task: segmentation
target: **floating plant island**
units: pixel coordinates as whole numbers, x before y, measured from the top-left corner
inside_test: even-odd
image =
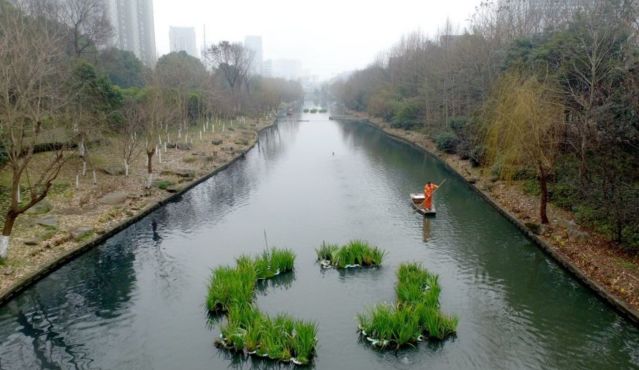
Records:
[[[398,279],[395,289],[397,300],[396,304],[381,304],[376,306],[368,312],[358,316],[360,334],[373,345],[380,348],[392,348],[397,349],[407,345],[411,345],[429,338],[441,340],[455,334],[458,321],[456,317],[443,314],[440,310],[439,297],[441,289],[438,283],[438,276],[431,273],[417,263],[401,264],[396,274]]]
[[[272,317],[259,311],[253,302],[256,285],[258,281],[272,278],[280,274],[291,272],[294,266],[295,255],[291,250],[271,249],[254,258],[245,255],[236,260],[236,267],[220,266],[213,271],[206,302],[209,312],[214,315],[225,314],[228,322],[221,328],[221,336],[216,342],[217,347],[283,362],[292,362],[299,365],[308,364],[315,354],[317,328],[315,323],[297,320],[288,315],[280,314]]]
[[[363,267],[376,267],[380,266],[384,257],[386,252],[363,241],[354,240],[341,247],[337,245],[323,243],[321,247],[316,249],[317,259],[323,268],[333,268],[343,269]]]

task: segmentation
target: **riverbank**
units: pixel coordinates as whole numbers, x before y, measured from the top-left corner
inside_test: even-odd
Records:
[[[632,321],[639,325],[639,257],[630,253],[625,252],[602,236],[578,225],[573,214],[549,203],[548,214],[551,224],[543,226],[535,234],[528,225],[538,223],[538,197],[526,194],[520,182],[506,182],[495,179],[486,169],[473,167],[468,160],[460,160],[457,155],[444,153],[438,150],[434,142],[424,133],[393,128],[386,122],[371,117],[363,113],[351,112],[349,116],[335,117],[337,119],[364,121],[382,130],[389,135],[427,152],[442,160],[451,170],[463,178],[483,197],[526,234],[566,269]]]
[[[91,156],[92,165],[84,176],[75,177],[81,172],[82,162],[77,158],[66,164],[46,199],[17,220],[11,239],[8,257],[0,265],[0,305],[4,304],[21,291],[87,250],[101,243],[106,239],[240,159],[257,143],[259,132],[275,124],[276,117],[261,120],[231,121],[221,122],[199,136],[199,128],[193,130],[189,144],[179,144],[161,151],[161,162],[159,154],[153,157],[154,185],[147,189],[146,156],[141,152],[130,165],[128,177],[124,173],[124,169],[111,145],[101,145],[92,149]],[[4,185],[8,175],[0,172],[0,185]]]

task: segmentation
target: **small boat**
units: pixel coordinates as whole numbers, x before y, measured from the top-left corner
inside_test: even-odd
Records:
[[[412,206],[416,211],[424,216],[434,216],[436,215],[436,211],[434,207],[430,209],[425,209],[423,205],[423,204],[425,197],[423,193],[411,193],[410,196],[411,200],[411,204]]]

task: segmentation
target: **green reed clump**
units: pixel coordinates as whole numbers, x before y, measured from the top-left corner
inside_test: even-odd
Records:
[[[226,312],[233,306],[243,306],[251,303],[253,299],[255,284],[257,279],[256,274],[254,269],[247,266],[239,266],[235,268],[224,266],[216,268],[213,272],[209,286],[206,304],[209,311],[215,313],[222,313]]]
[[[315,353],[317,326],[313,323],[293,319],[290,315],[280,314],[273,318],[260,312],[255,307],[243,309],[230,309],[228,317],[228,321],[221,331],[221,338],[217,341],[217,345],[230,350],[239,351],[245,350],[249,353],[275,360],[287,362],[292,361],[298,364],[308,364]]]
[[[439,297],[441,289],[438,283],[438,277],[428,271],[418,264],[401,264],[397,272],[398,282],[395,289],[397,300],[396,305],[381,304],[376,306],[366,313],[358,315],[359,326],[361,333],[374,345],[382,348],[391,347],[398,348],[421,341],[425,337],[442,340],[455,333],[458,322],[456,317],[442,314],[439,308]]]
[[[315,249],[317,256],[317,260],[319,261],[326,260],[330,261],[334,259],[335,258],[335,254],[340,248],[338,245],[334,244],[330,244],[323,242],[320,248]]]
[[[336,245],[323,243],[321,247],[316,250],[318,260],[323,261],[327,261],[328,264],[340,269],[352,267],[367,267],[380,266],[384,257],[386,252],[364,241],[354,240],[341,247]]]
[[[264,251],[259,257],[252,261],[256,272],[257,277],[259,280],[268,279],[278,275],[281,273],[292,271],[294,266],[295,255],[291,250],[285,249],[273,249]],[[249,263],[246,257],[241,257],[238,262]]]
[[[294,319],[287,315],[278,315],[273,318],[260,312],[253,303],[255,287],[258,280],[271,278],[281,273],[292,271],[294,267],[295,255],[292,251],[284,249],[271,249],[254,258],[245,255],[237,258],[235,267],[220,267],[214,270],[212,275],[207,298],[207,307],[211,313],[227,313],[227,322],[221,329],[221,337],[216,343],[227,350],[242,351],[280,361],[292,361],[298,364],[306,364],[310,362],[315,352],[317,330],[315,324]]]

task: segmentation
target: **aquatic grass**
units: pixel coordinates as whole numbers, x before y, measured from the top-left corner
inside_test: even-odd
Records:
[[[294,324],[294,328],[291,346],[295,357],[298,362],[303,364],[308,363],[315,353],[315,348],[317,344],[317,326],[314,322],[300,321],[296,321]]]
[[[320,261],[325,260],[330,261],[335,258],[335,253],[339,250],[339,246],[335,244],[330,244],[323,242],[320,248],[315,249],[317,256],[317,260]]]
[[[341,269],[355,267],[373,267],[381,265],[386,252],[364,241],[354,240],[341,247],[336,245],[323,243],[321,247],[316,250],[318,260],[321,261],[323,266],[328,265]]]
[[[271,263],[274,268],[282,273],[292,271],[294,267],[294,262],[296,257],[294,252],[290,250],[286,249],[273,249],[271,252]]]
[[[441,290],[437,275],[431,273],[417,263],[401,264],[396,273],[398,280],[395,290],[397,301],[396,305],[380,304],[363,314],[357,316],[361,333],[375,346],[382,348],[392,347],[399,348],[408,345],[412,345],[425,337],[442,340],[455,333],[458,322],[457,317],[444,315],[440,310],[439,297]]]
[[[273,248],[263,252],[255,258],[244,255],[236,259],[236,264],[234,268],[226,266],[216,268],[212,274],[207,300],[207,307],[211,313],[226,313],[226,323],[222,326],[220,339],[215,342],[217,346],[231,351],[242,352],[269,358],[273,360],[301,364],[308,364],[314,355],[317,342],[315,324],[297,320],[286,314],[281,314],[271,317],[259,311],[253,302],[257,281],[269,279],[282,273],[293,271],[294,267],[295,255],[291,250]]]
[[[438,281],[438,276],[429,272],[420,265],[416,263],[405,263],[400,266],[396,274],[398,281],[395,289],[397,297],[399,303],[415,305],[415,304],[422,303],[430,307],[439,307],[439,297],[441,290]]]
[[[288,272],[293,270],[295,258],[295,254],[291,250],[283,249],[273,249],[265,251],[257,258],[252,262],[259,280],[269,279],[282,273]]]
[[[213,272],[209,286],[206,304],[209,311],[215,313],[222,313],[226,312],[234,305],[248,305],[253,299],[256,279],[255,270],[246,268],[241,269],[224,266],[216,268]]]
[[[244,351],[262,357],[267,357],[273,360],[287,362],[292,361],[298,364],[308,364],[315,353],[317,329],[314,323],[297,320],[286,314],[279,314],[273,318],[260,312],[255,307],[245,310],[233,309],[229,312],[227,324],[221,330],[221,338],[215,343],[219,346],[232,351]]]

